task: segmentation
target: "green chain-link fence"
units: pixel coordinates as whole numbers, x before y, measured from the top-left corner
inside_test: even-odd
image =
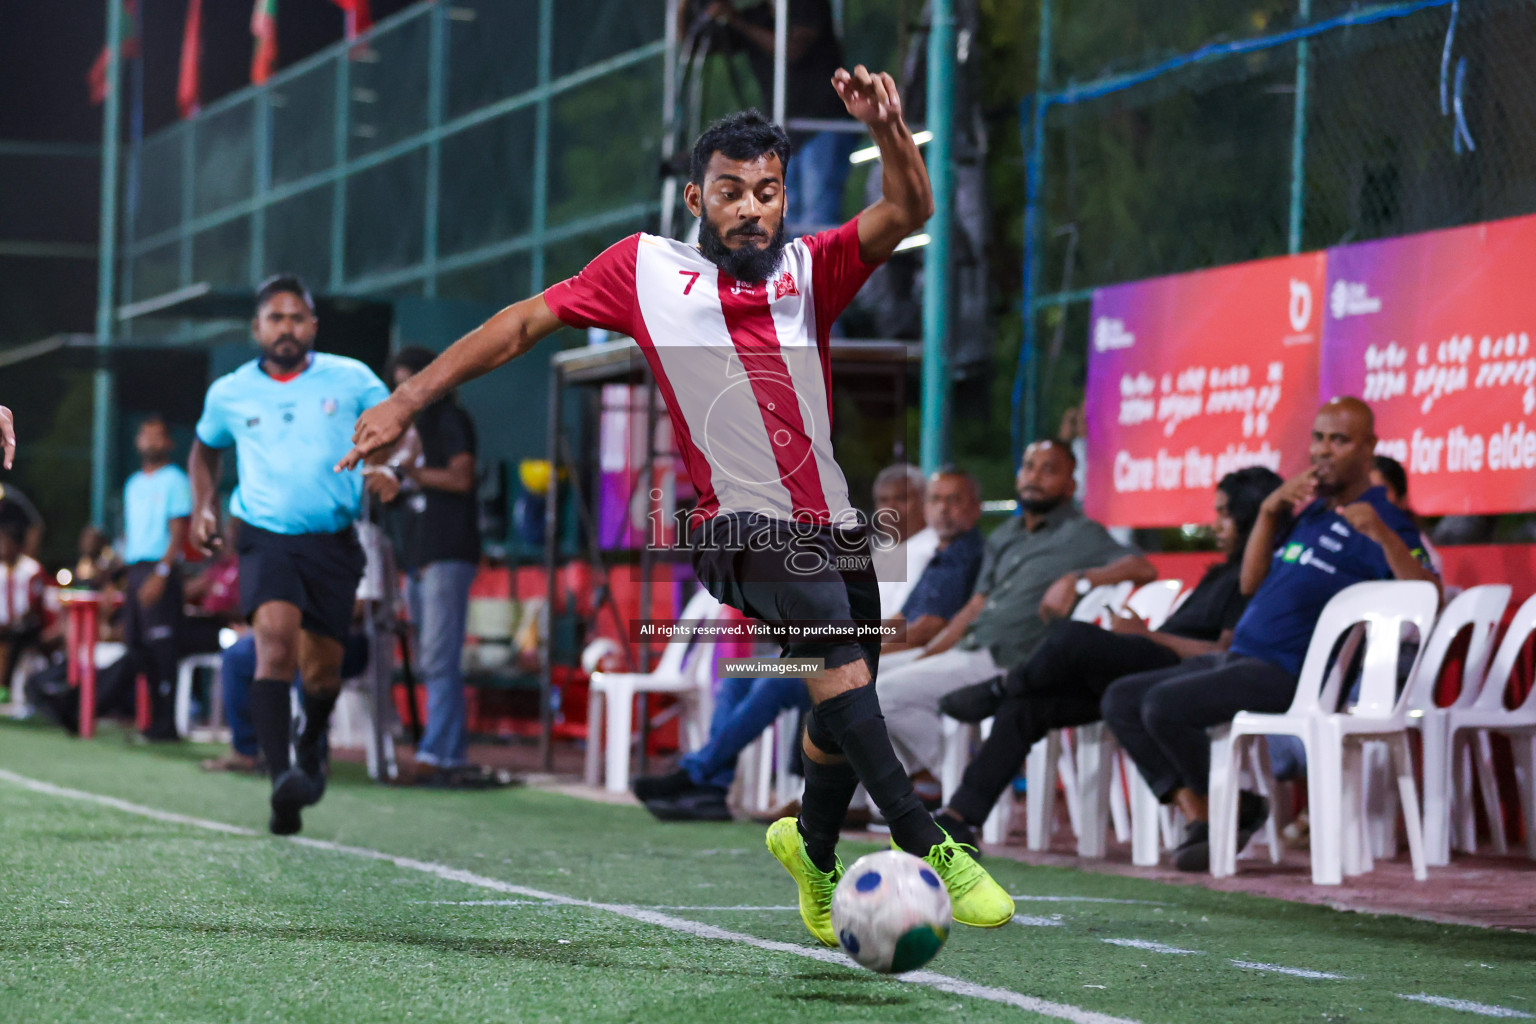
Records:
[[[1200,0],[1172,5],[1146,0],[1043,0],[1040,90],[1021,109],[1030,203],[1025,246],[1027,323],[1015,391],[1015,439],[1054,429],[1064,408],[1081,399],[1091,288],[1128,280],[1536,211],[1536,4],[1527,0],[1438,0],[1372,5],[1333,0]]]

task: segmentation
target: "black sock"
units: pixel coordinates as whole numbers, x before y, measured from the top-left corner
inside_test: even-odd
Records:
[[[322,753],[332,714],[339,696],[339,691],[316,693],[305,690],[302,695],[302,704],[304,715],[304,724],[295,747],[296,754],[300,767],[310,774],[317,774],[321,769]]]
[[[802,758],[806,783],[798,823],[800,833],[805,842],[807,856],[820,871],[830,872],[835,864],[835,849],[840,829],[859,780],[852,766],[845,761],[829,764],[818,763],[807,756]]]
[[[290,691],[292,681],[266,678],[258,678],[252,682],[249,692],[249,712],[271,777],[275,779],[289,769],[292,720]]]
[[[900,849],[921,857],[946,838],[914,792],[911,782],[892,748],[872,683],[862,687],[836,695],[818,704],[812,714],[817,719],[813,742],[822,747],[814,738],[817,733],[825,733],[833,738],[890,827],[893,840]]]

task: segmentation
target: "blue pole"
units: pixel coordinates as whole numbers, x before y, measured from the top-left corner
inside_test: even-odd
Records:
[[[930,241],[925,251],[923,301],[923,346],[921,383],[920,460],[923,471],[929,474],[944,463],[948,449],[947,426],[948,371],[947,360],[950,299],[950,244],[952,213],[952,130],[954,103],[955,24],[951,0],[932,0],[929,42],[926,125],[932,133],[927,162],[934,195],[935,212],[928,225]]]
[[[124,26],[122,0],[107,0],[107,19],[108,63],[106,71],[107,91],[104,103],[99,228],[98,303],[96,313],[96,345],[103,350],[111,346],[114,321],[119,134],[122,76],[121,46]],[[114,413],[114,384],[111,370],[103,365],[95,369],[93,381],[91,502],[91,519],[99,528],[104,526],[113,447],[111,427]]]
[[[1304,37],[1297,42],[1297,63],[1293,112],[1293,136],[1288,233],[1288,252],[1293,254],[1301,251],[1304,216],[1304,176],[1309,50],[1308,38]],[[1304,27],[1311,19],[1311,0],[1299,0],[1298,18]]]
[[[1041,211],[1040,197],[1044,173],[1044,126],[1049,103],[1047,90],[1050,80],[1052,0],[1041,0],[1037,57],[1037,85],[1028,120],[1029,131],[1025,138],[1026,190],[1022,295],[1022,336],[1013,397],[1014,413],[1013,456],[1016,464],[1021,458],[1024,446],[1035,436],[1038,429],[1038,364],[1036,348],[1035,300],[1038,274]]]

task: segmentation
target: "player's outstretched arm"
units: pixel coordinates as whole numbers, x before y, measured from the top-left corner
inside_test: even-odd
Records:
[[[903,116],[900,97],[894,79],[887,73],[870,71],[861,64],[851,72],[839,68],[831,82],[849,113],[867,126],[882,159],[882,198],[861,213],[858,224],[861,257],[867,264],[887,260],[899,243],[924,224],[934,211],[932,189],[923,159]]]
[[[351,470],[371,454],[395,443],[419,411],[465,382],[484,375],[531,349],[536,343],[564,326],[540,294],[505,308],[443,352],[425,368],[412,376],[387,399],[362,413],[354,429],[353,448],[335,467],[337,471]]]

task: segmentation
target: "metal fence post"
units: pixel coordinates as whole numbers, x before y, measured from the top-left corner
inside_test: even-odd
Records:
[[[114,320],[117,207],[119,168],[119,134],[122,76],[123,5],[121,0],[107,0],[107,40],[108,44],[107,93],[104,102],[99,236],[98,299],[96,314],[96,345],[106,350],[112,343]],[[110,369],[100,364],[94,372],[93,385],[91,501],[91,520],[99,527],[106,527],[105,518],[107,492],[113,461],[114,380]]]
[[[1305,178],[1306,109],[1308,80],[1309,40],[1304,36],[1296,43],[1297,63],[1295,82],[1289,215],[1288,224],[1288,253],[1298,253],[1301,249],[1304,218]],[[1299,0],[1298,19],[1303,26],[1311,21],[1311,0]]]
[[[955,22],[951,0],[932,0],[929,41],[926,124],[932,135],[927,161],[933,190],[935,211],[927,226],[930,240],[925,252],[923,296],[923,334],[920,433],[920,461],[924,474],[934,471],[945,461],[947,449],[948,354],[951,268],[949,259],[953,197],[953,135],[955,52]]]

